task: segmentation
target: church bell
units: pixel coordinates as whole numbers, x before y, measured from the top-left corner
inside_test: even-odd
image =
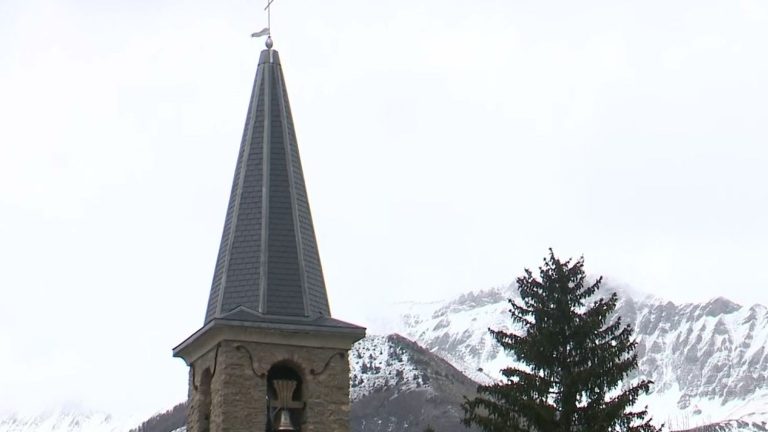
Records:
[[[278,431],[295,431],[297,430],[292,424],[289,411],[286,408],[281,410],[280,420],[275,430]]]
[[[289,410],[287,408],[292,399],[292,395],[297,385],[297,381],[286,379],[273,380],[272,385],[274,386],[277,396],[277,404],[280,408],[280,419],[276,427],[275,431],[294,431],[298,430],[292,424]]]

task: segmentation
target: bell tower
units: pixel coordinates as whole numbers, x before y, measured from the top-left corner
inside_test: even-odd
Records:
[[[270,39],[260,55],[236,166],[203,326],[175,348],[172,353],[190,365],[187,432],[239,432],[268,431],[344,432],[349,430],[349,368],[347,354],[352,344],[366,335],[364,328],[331,318],[330,310],[280,58]]]

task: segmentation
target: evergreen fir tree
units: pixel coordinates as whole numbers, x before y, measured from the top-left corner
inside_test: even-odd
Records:
[[[632,410],[638,397],[649,392],[652,381],[643,380],[628,385],[628,376],[637,366],[636,342],[633,338],[631,325],[622,325],[621,317],[608,322],[617,305],[618,297],[615,293],[606,298],[596,296],[603,278],[591,284],[586,281],[583,257],[575,262],[558,260],[551,249],[536,279],[528,268],[517,281],[522,303],[509,299],[512,322],[522,327],[523,334],[488,329],[497,343],[523,364],[523,368],[509,367],[502,370],[503,381],[495,384],[478,386],[478,396],[463,403],[465,426],[477,425],[486,432],[536,431],[541,432],[571,432],[575,431],[608,432],[620,431],[651,432],[660,430],[649,423],[647,410]]]

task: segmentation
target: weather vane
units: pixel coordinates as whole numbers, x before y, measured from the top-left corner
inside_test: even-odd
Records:
[[[267,6],[263,9],[267,11],[268,23],[267,27],[257,32],[251,34],[251,36],[255,38],[267,35],[266,46],[268,49],[272,49],[273,43],[271,37],[271,5],[275,0],[267,0]]]

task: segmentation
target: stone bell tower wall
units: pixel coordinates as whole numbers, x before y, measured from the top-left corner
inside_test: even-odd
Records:
[[[192,363],[190,378],[195,380],[190,384],[189,432],[249,432],[264,430],[267,422],[267,373],[273,365],[280,363],[292,366],[302,377],[302,401],[304,405],[301,424],[294,424],[303,432],[347,432],[349,428],[349,365],[346,350],[252,342],[241,342],[225,340],[221,342],[212,350]],[[210,371],[212,376],[209,389],[204,385],[205,371]],[[210,400],[210,419],[207,425],[205,419]]]

